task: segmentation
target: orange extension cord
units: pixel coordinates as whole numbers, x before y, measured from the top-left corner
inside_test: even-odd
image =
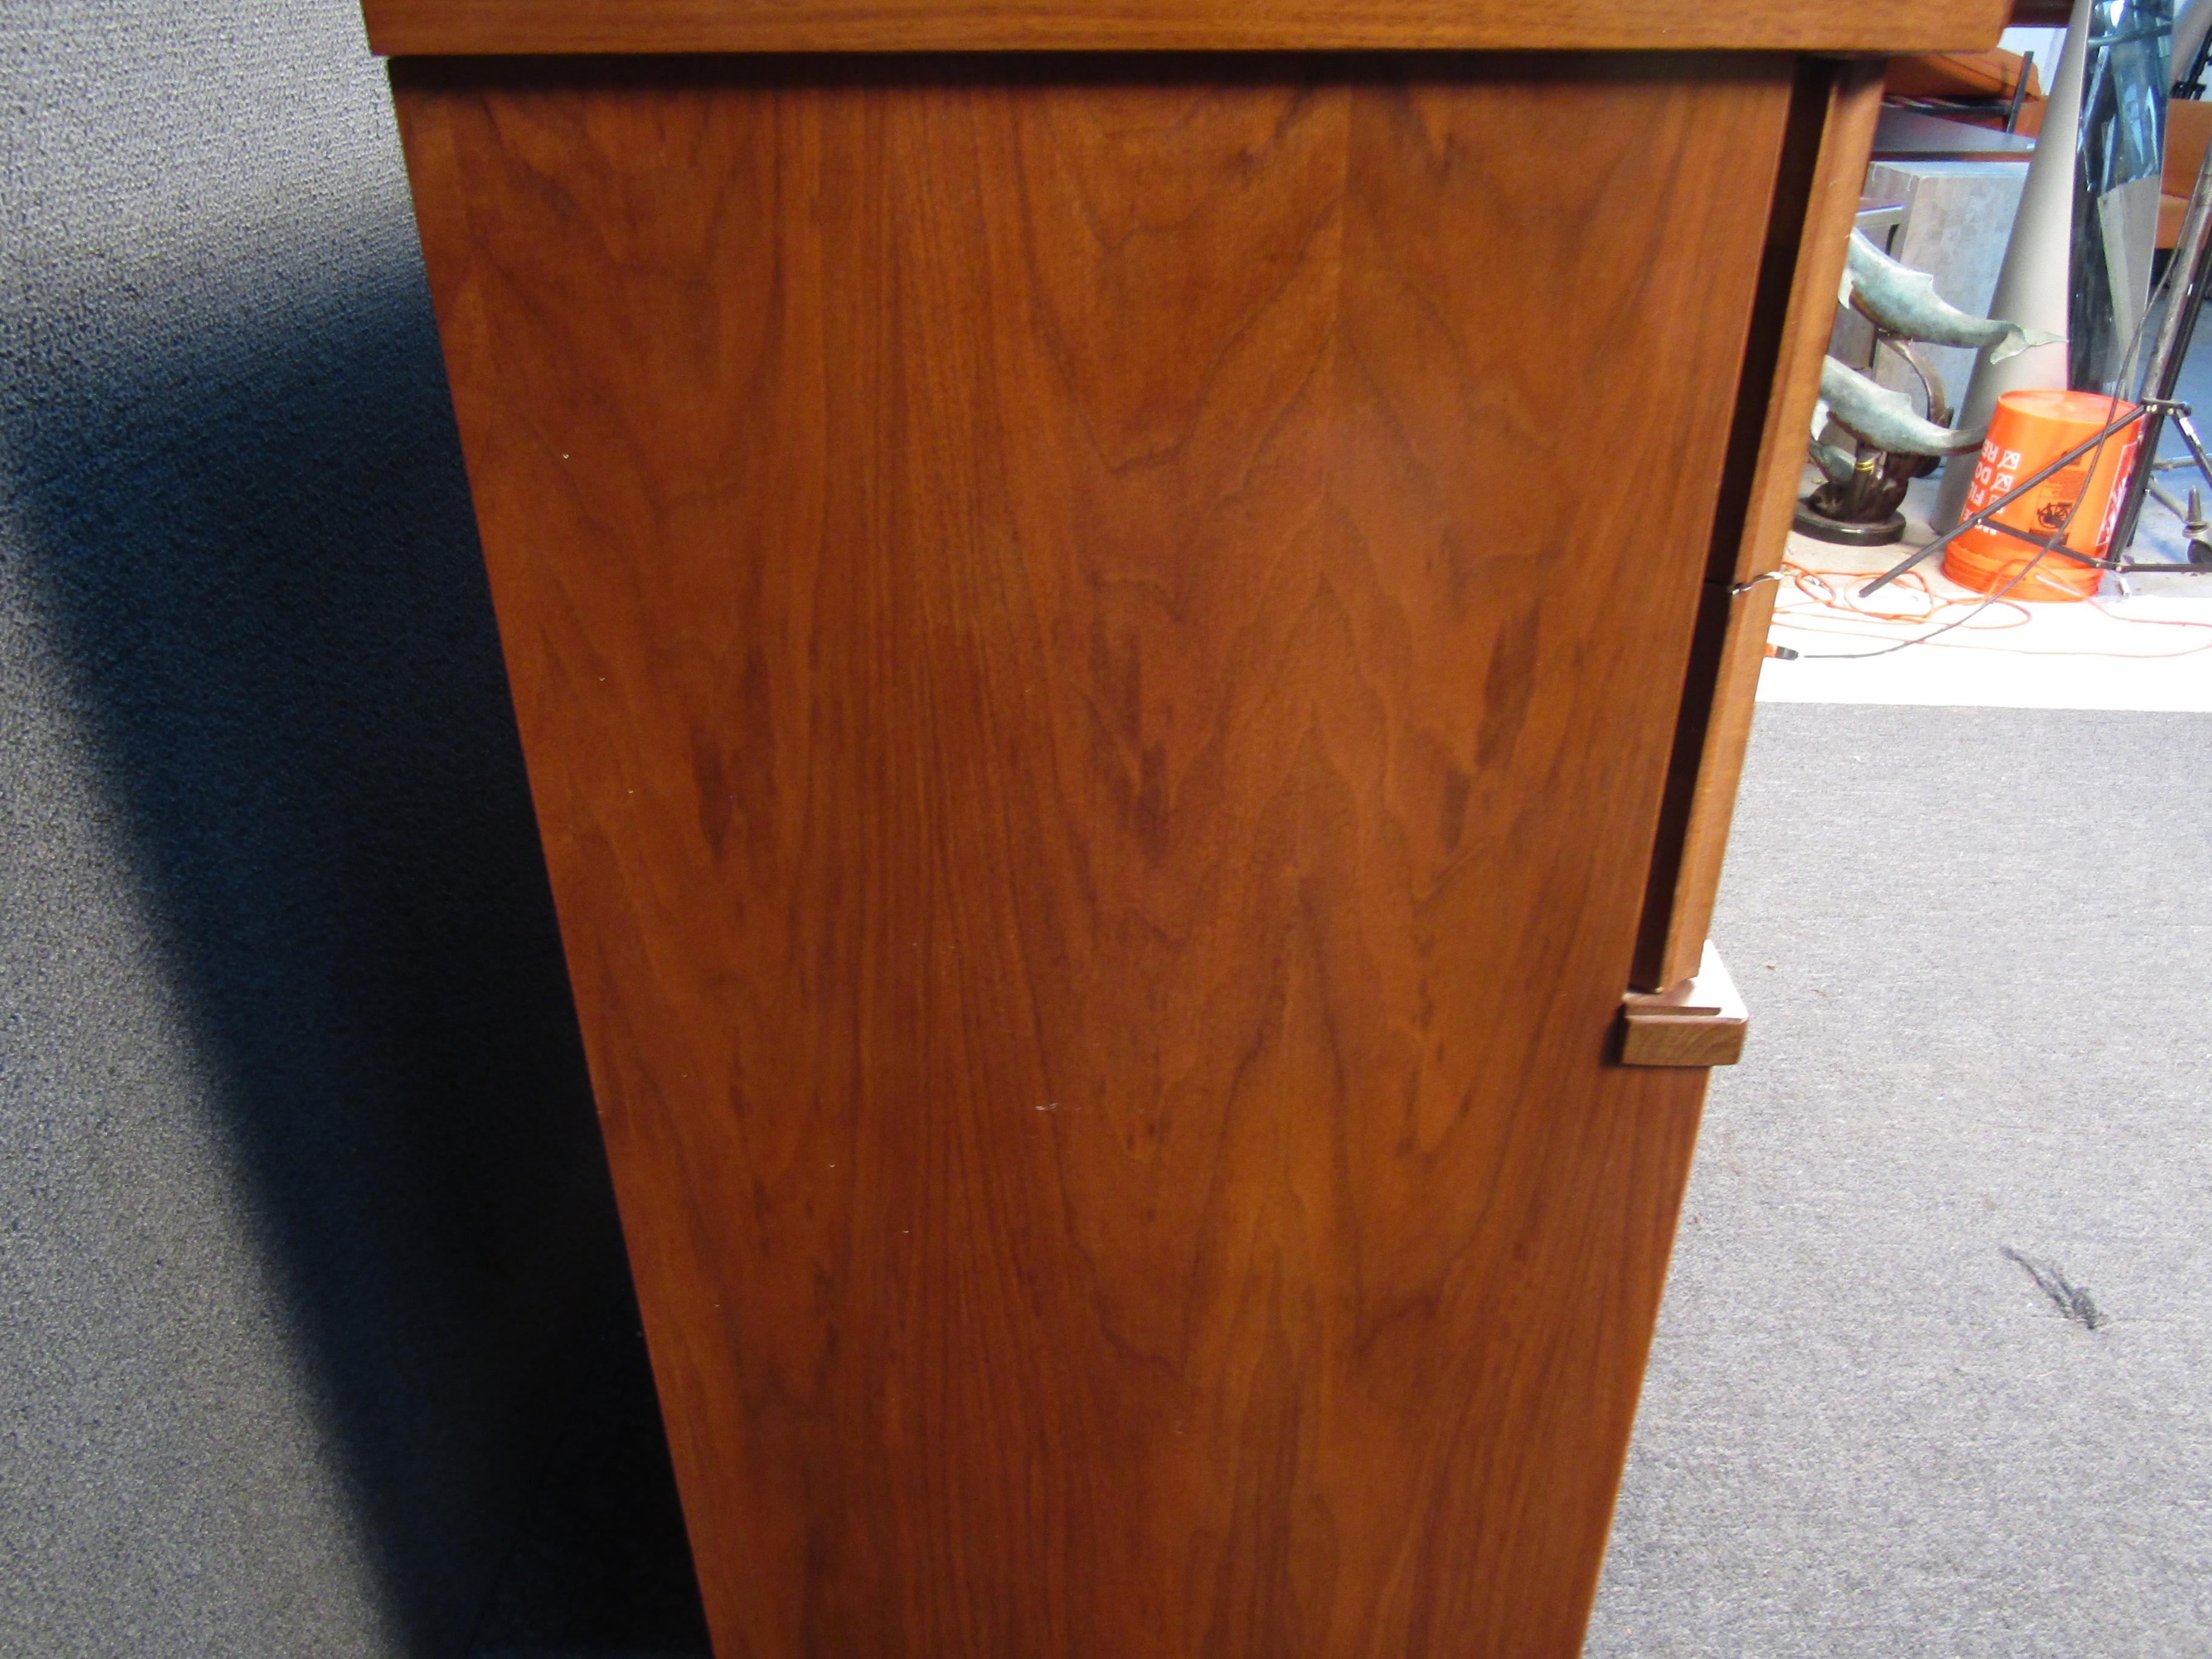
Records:
[[[1777,603],[1775,623],[1797,631],[1882,642],[1890,636],[1869,629],[1819,625],[1820,620],[1936,627],[1954,619],[1954,611],[1985,611],[1988,620],[1961,620],[1957,631],[1963,635],[2002,633],[2027,626],[2032,617],[2030,603],[2002,598],[1992,600],[1978,594],[1948,599],[1935,592],[1919,570],[1910,572],[1891,585],[1891,592],[1913,595],[1923,602],[1918,610],[1881,610],[1858,599],[1855,589],[1869,579],[1869,573],[1822,570],[1785,558],[1782,566],[1802,597]],[[2116,660],[2148,660],[2184,657],[2212,650],[2212,637],[2175,651],[2122,652],[2085,650],[2041,650],[1996,644],[1971,645],[1961,640],[1929,640],[1925,643],[1939,647],[1984,650],[2032,656],[2098,658]],[[2212,623],[2126,616],[2112,611],[2094,598],[2087,602],[2112,621],[2143,626],[2212,631]]]

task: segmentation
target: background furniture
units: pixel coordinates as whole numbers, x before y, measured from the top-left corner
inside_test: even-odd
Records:
[[[2169,251],[2176,245],[2189,199],[2208,147],[2212,147],[2212,103],[2177,98],[2167,103],[2166,143],[2156,246]]]
[[[1893,106],[1883,109],[1878,123],[1873,153],[1876,160],[1913,162],[2008,161],[2023,167],[2035,150],[2033,136]]]
[[[1880,61],[1827,55],[1984,46],[2002,20],[1989,3],[1610,7],[1030,4],[370,0],[371,41],[386,52],[557,906],[708,1612],[726,1656],[1558,1655],[1575,1650],[1589,1607],[1705,1079],[1742,1024],[1683,988],[1700,961],[1772,587],[1815,380],[1879,96]],[[1668,1023],[1665,1066],[1620,1064],[1626,1024]]]
[[[2005,161],[1886,161],[1877,159],[1869,170],[1865,200],[1890,209],[1888,217],[1861,210],[1859,229],[1891,256],[1934,277],[1940,295],[1973,315],[1987,315],[2026,178],[2027,167]],[[1830,353],[1856,368],[1869,368],[1881,383],[1919,399],[1923,392],[1915,373],[1891,352],[1875,353],[1871,326],[1856,311],[1840,307]],[[1922,344],[1917,349],[1936,368],[1953,402],[1964,396],[1977,354],[1971,349]]]

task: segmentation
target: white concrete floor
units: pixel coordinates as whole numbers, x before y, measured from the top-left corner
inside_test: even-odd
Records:
[[[1868,601],[1855,597],[1857,586],[1903,557],[1905,547],[1841,548],[1792,534],[1787,557],[1794,576],[1784,581],[1769,641],[1803,653],[1797,661],[1769,658],[1761,674],[1759,701],[1776,702],[2212,712],[2212,574],[2131,579],[2132,592],[2123,593],[2111,576],[2096,599],[2081,603],[1997,602],[1976,611],[1983,598],[1941,575],[1941,555]],[[2133,553],[2137,559],[2179,560],[2184,556],[2178,523],[2156,504],[2148,504]],[[1908,505],[1908,545],[1929,539],[1927,526],[1912,511],[1932,493],[1923,480]],[[1954,622],[1960,624],[1925,642],[1876,653]]]
[[[2096,600],[2080,604],[1996,604],[1929,643],[1851,661],[1840,659],[1921,636],[1968,613],[1979,598],[1940,575],[1940,555],[1923,568],[1924,584],[1900,583],[1863,604],[1850,597],[1856,586],[1903,557],[1904,549],[1842,549],[1792,535],[1787,557],[1801,570],[1845,573],[1861,581],[1785,582],[1771,641],[1808,653],[1798,661],[1768,659],[1758,694],[1762,702],[2212,712],[2212,574],[2133,578],[2131,592],[2121,594],[2110,580]],[[2177,394],[2199,411],[2199,426],[2212,428],[2212,320],[2200,320],[2182,370]],[[2179,521],[2171,512],[2147,502],[2131,553],[2135,559],[2183,562],[2186,556]],[[1929,539],[1924,517],[1937,481],[1916,482],[1905,504],[1908,544]],[[2185,500],[2195,473],[2185,469],[2160,475],[2168,492]],[[2185,444],[2169,423],[2158,447],[2162,458],[2185,455]],[[1894,612],[1917,620],[1885,623],[1853,611]]]

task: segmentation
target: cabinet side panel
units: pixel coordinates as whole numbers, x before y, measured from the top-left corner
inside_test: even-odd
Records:
[[[1645,930],[1632,982],[1641,988],[1661,990],[1695,975],[1711,923],[1774,602],[1771,581],[1741,592],[1735,589],[1779,568],[1805,465],[1806,442],[1845,257],[1881,104],[1884,64],[1876,59],[1832,65],[1811,175],[1779,267],[1789,298],[1772,352],[1771,377],[1746,410],[1758,418],[1759,446],[1740,508],[1723,501],[1705,607],[1708,623],[1694,651],[1667,814],[1655,857]]]
[[[1604,1053],[1635,939],[1790,88],[1786,61],[1681,58],[1316,61],[398,68],[401,119],[547,854],[704,1592],[726,1659],[1329,1659],[1572,1655],[1588,1613],[1705,1080],[1608,1066]]]

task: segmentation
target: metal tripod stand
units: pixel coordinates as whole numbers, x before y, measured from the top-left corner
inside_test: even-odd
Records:
[[[2111,422],[2102,431],[2018,484],[1858,590],[1861,598],[1870,595],[1929,557],[1976,525],[1983,525],[2055,556],[2127,575],[2144,572],[2212,574],[2212,523],[2206,522],[2197,489],[2192,486],[2186,506],[2155,485],[2154,472],[2175,467],[2194,467],[2208,489],[2212,489],[2212,463],[2195,427],[2191,406],[2173,398],[2203,302],[2212,285],[2212,152],[2209,152],[2199,170],[2165,281],[2167,303],[2143,380],[2143,394],[2135,409]],[[2063,468],[2138,421],[2145,425],[2134,465],[2124,486],[2108,557],[2098,558],[2064,545],[2064,533],[2040,538],[1995,521],[1992,515]],[[2185,521],[2189,561],[2130,562],[2124,556],[2134,537],[2144,500],[2152,494]],[[2157,441],[2169,419],[2190,451],[2189,457],[2163,463],[2156,460]]]

